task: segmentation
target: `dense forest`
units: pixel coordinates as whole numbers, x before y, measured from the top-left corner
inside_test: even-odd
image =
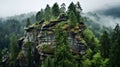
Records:
[[[11,35],[14,34],[19,38],[20,36],[24,34],[24,27],[26,24],[27,18],[31,18],[30,19],[31,22],[35,22],[36,21],[35,18],[35,14],[33,13],[29,13],[27,14],[23,14],[10,17],[4,18],[0,18],[0,30],[1,28],[0,32],[1,30],[0,35],[0,49],[7,48],[9,47],[10,39]]]
[[[120,65],[120,61],[119,63],[120,57],[120,51],[119,47],[120,43],[120,28],[119,24],[116,24],[116,26],[112,28],[101,24],[96,22],[100,20],[98,15],[96,14],[88,13],[87,16],[81,11],[83,10],[79,2],[75,3],[71,2],[67,9],[65,3],[58,5],[58,3],[54,3],[53,6],[49,6],[49,4],[46,5],[46,8],[42,9],[39,11],[35,13],[25,14],[18,16],[10,17],[5,19],[1,18],[0,21],[0,67],[119,67]],[[88,16],[95,16],[94,20]],[[50,36],[46,35],[49,34]],[[75,47],[75,49],[72,48]],[[44,38],[41,37],[46,37]]]

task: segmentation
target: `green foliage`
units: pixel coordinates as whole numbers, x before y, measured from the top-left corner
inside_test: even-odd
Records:
[[[99,45],[99,42],[96,38],[92,37],[92,38],[89,43],[90,43],[90,48],[94,51],[92,52],[96,52],[100,49],[98,49]]]
[[[16,67],[16,59],[18,50],[17,43],[17,37],[14,35],[12,35],[10,39],[10,62],[11,60],[10,65],[12,67]]]
[[[97,22],[96,21],[99,21],[99,16],[97,15],[97,17],[95,17],[96,19],[95,20],[92,20],[92,19],[86,17],[84,17],[84,22],[87,28],[91,29],[94,34],[98,39],[101,39],[101,36],[103,34],[103,31],[105,31],[106,30],[110,34],[111,37],[111,35],[113,30],[111,27],[107,27],[103,25],[104,22],[103,23],[100,23],[100,22],[99,23]],[[93,15],[93,16],[97,14],[90,14],[90,15]],[[95,20],[97,20],[95,21]],[[89,14],[89,13],[88,13]],[[97,18],[98,17],[98,18]]]
[[[93,66],[97,67],[101,67],[100,66],[102,62],[102,58],[103,59],[100,54],[99,52],[97,53],[93,56],[93,61],[92,59]]]
[[[77,7],[78,11],[82,11],[83,10],[81,6],[79,0],[77,3]]]
[[[3,55],[7,52],[8,48],[5,48],[1,50],[1,54]]]
[[[114,67],[112,66],[116,67],[119,67],[120,65],[120,61],[119,63],[120,57],[120,29],[119,25],[117,25],[114,30],[112,38],[113,39],[112,42],[113,42],[110,50],[110,67]]]
[[[49,5],[47,3],[46,9],[45,7],[44,19],[47,21],[49,21],[51,17],[51,9]]]
[[[60,9],[58,4],[56,3],[55,3],[52,8],[52,13],[54,17],[58,17],[60,13]]]
[[[8,48],[10,43],[10,38],[13,33],[15,33],[17,37],[21,37],[22,34],[23,36],[24,28],[24,27],[26,23],[26,18],[25,18],[28,14],[27,15],[23,14],[24,15],[13,16],[5,19],[5,18],[0,19],[0,42],[0,49]],[[33,18],[30,20],[34,20],[34,16],[30,17]],[[1,21],[1,20],[5,20],[3,21]]]
[[[66,7],[65,3],[62,3],[61,6],[60,11],[61,13],[65,13]]]
[[[107,67],[108,65],[109,59],[105,58],[107,59],[102,58],[101,54],[99,53],[101,52],[97,52],[93,57],[92,64],[92,66],[97,67]]]
[[[74,3],[72,1],[68,7],[68,16],[71,12],[72,10],[76,16],[76,8]]]
[[[26,58],[27,62],[27,67],[33,67],[33,64],[32,59],[33,61],[32,56],[32,46],[31,48],[32,44],[31,42],[27,42],[26,46],[27,44],[27,55],[26,56],[27,60]]]
[[[92,56],[93,51],[89,48],[88,48],[85,55],[83,57],[84,61],[86,59],[90,59],[91,61],[93,54]]]
[[[120,66],[120,61],[119,63],[120,57],[120,29],[119,25],[116,26],[112,34],[112,38],[110,40],[109,31],[111,36],[111,32],[112,30],[110,27],[109,29],[96,23],[88,19],[86,20],[90,22],[87,22],[86,25],[91,29],[87,29],[83,31],[84,38],[81,39],[83,39],[82,41],[87,44],[88,49],[86,55],[83,56],[81,61],[82,63],[82,65],[80,66],[87,67],[118,67]],[[61,24],[61,25],[56,26],[57,28],[55,31],[55,38],[56,42],[55,43],[56,47],[55,50],[55,54],[53,58],[52,59],[49,55],[45,60],[45,61],[42,65],[42,67],[78,67],[78,64],[71,52],[70,49],[70,45],[69,45],[67,32],[62,30],[61,27],[65,24]],[[9,43],[9,40],[8,40],[10,36],[13,32],[18,33],[16,34],[20,33],[22,27],[21,25],[18,21],[14,20],[7,20],[6,23],[0,23],[0,30],[1,28],[0,37],[0,43],[0,48]],[[56,19],[57,15],[58,17],[61,11],[62,12],[64,13],[65,11],[65,5],[63,5],[62,9],[60,12],[59,6],[57,3],[55,3],[52,8],[48,5],[46,6],[45,10],[43,10],[39,11],[36,15],[36,20],[39,21],[43,18],[48,22],[52,19]],[[80,11],[77,10],[83,10],[82,9],[79,3],[79,2],[75,5],[73,2],[69,5],[68,9],[67,14],[69,17],[69,25],[72,27],[74,27],[80,23],[78,22],[82,22],[86,19],[82,18],[81,19]],[[10,66],[12,67],[16,67],[16,59],[18,51],[17,42],[16,36],[12,36],[12,37],[10,40],[10,60]],[[37,56],[34,54],[32,54],[32,47],[33,47],[31,42],[28,42],[27,45],[27,50],[26,61],[27,67],[31,67],[35,66],[33,64],[34,59],[39,59],[39,55]],[[101,45],[99,43],[98,36],[100,40],[101,31],[104,31],[106,28],[108,32],[107,34],[106,30],[103,34],[100,41]],[[30,27],[28,26],[32,23],[30,23],[30,19],[27,19],[26,26],[26,27]],[[0,51],[0,64],[1,62],[1,58],[4,53],[4,51],[3,51],[2,55]],[[43,47],[45,49],[48,47],[45,45]],[[31,17],[32,20],[35,17]],[[22,25],[26,25],[24,24],[26,23],[22,24]],[[2,26],[6,26],[5,28]],[[108,66],[108,62],[109,62],[109,66]],[[38,25],[38,24],[39,23],[35,24]],[[37,51],[38,50],[34,51],[37,52]],[[101,53],[99,52],[100,50],[101,52]],[[40,60],[36,61],[39,62],[39,61]],[[26,20],[21,20],[24,21]],[[110,48],[110,53],[109,51]],[[77,6],[77,9],[76,8]],[[7,23],[8,22],[10,23]],[[9,33],[11,34],[8,34]],[[99,49],[100,48],[102,49]]]
[[[89,47],[90,46],[94,46],[99,47],[100,46],[99,41],[95,36],[91,30],[87,29],[83,31],[84,38],[86,41]]]
[[[48,56],[45,60],[44,64],[42,64],[42,67],[54,67],[54,65],[53,58],[52,60],[50,56]]]
[[[82,9],[79,2],[77,2],[76,6],[73,2],[69,5],[68,10],[68,14],[69,16],[72,11],[76,17],[76,19],[75,20],[79,23],[84,21],[81,20],[81,16],[80,13],[82,10]]]
[[[110,41],[111,43],[111,41],[107,32],[108,31],[105,31],[102,36],[101,39],[101,53],[103,58],[108,58],[109,56],[109,52],[111,45]]]
[[[26,23],[26,27],[30,27],[28,26],[31,25],[30,19],[28,18]]]
[[[107,58],[104,59],[101,55],[100,52],[98,52],[93,55],[92,54],[92,58],[88,58],[91,56],[91,49],[88,53],[87,51],[87,56],[84,56],[83,60],[84,59],[82,62],[83,67],[108,67],[109,59]]]
[[[92,31],[88,29],[85,29],[83,32],[84,36],[86,40],[91,40],[93,36],[94,37],[95,37]]]
[[[94,44],[95,42],[96,46],[99,46],[99,41],[95,36],[91,30],[87,29],[86,28],[83,32],[84,38],[87,42],[87,43],[93,41]]]
[[[99,67],[108,67],[109,65],[109,59],[107,58],[102,61],[102,65]]]
[[[71,11],[69,15],[70,22],[69,23],[70,26],[73,27],[77,25],[77,19],[73,11]]]
[[[79,2],[77,2],[77,8],[76,12],[77,10],[76,14],[77,18],[77,22],[79,22],[79,23],[84,21],[80,19],[82,18],[81,17],[80,13],[82,10],[81,6]]]
[[[113,42],[117,40],[120,35],[120,27],[118,23],[113,31],[112,36],[112,40]]]
[[[55,55],[55,67],[72,67],[72,64],[75,62],[71,52],[70,49],[70,45],[69,45],[67,37],[68,37],[67,34],[67,32],[66,31],[62,31],[60,24],[59,27],[58,25],[56,30],[55,37],[56,42],[55,46],[56,44]]]
[[[87,29],[83,31],[84,38],[86,42],[89,49],[88,49],[86,54],[85,57],[91,60],[93,59],[94,54],[95,54],[99,51],[99,47],[100,47],[99,41],[95,36],[91,30]]]
[[[44,12],[42,8],[41,11],[37,12],[36,17],[36,21],[41,21],[43,19],[44,15]]]
[[[87,59],[85,59],[82,63],[83,67],[92,67],[92,63],[91,60]]]
[[[109,67],[119,67],[120,65],[119,66],[120,62],[119,64],[120,57],[119,59],[120,55],[120,51],[119,48],[120,48],[119,46],[120,42],[119,44],[120,40],[120,35],[119,37],[120,33],[120,30],[119,25],[117,25],[114,30],[114,31],[112,35],[113,35],[112,37],[112,42],[111,40],[109,37],[108,33],[105,31],[102,36],[101,39],[101,45],[102,43],[101,48],[101,55],[99,51],[100,50],[99,47],[99,40],[93,35],[92,31],[86,29],[83,33],[84,35],[84,39],[86,40],[87,44],[90,48],[91,49],[93,50],[87,51],[87,53],[84,57],[84,61],[82,62],[87,62],[92,63],[92,67],[108,67],[108,63],[109,65]],[[91,66],[89,66],[90,64],[88,65],[83,63],[83,65],[85,65],[89,67]],[[110,53],[109,52],[110,46],[111,48]],[[110,43],[111,45],[111,41],[112,43],[112,48],[111,46]],[[95,46],[90,46],[90,45],[94,45]],[[110,54],[110,58],[109,57]]]

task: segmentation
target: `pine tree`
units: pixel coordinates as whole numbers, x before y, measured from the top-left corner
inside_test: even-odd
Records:
[[[111,50],[110,57],[110,66],[113,67],[119,67],[120,65],[120,61],[119,63],[120,57],[120,35],[117,40],[113,43]]]
[[[26,54],[27,61],[27,67],[33,67],[32,58],[32,51],[31,53],[32,49],[31,51],[32,46],[31,48],[31,42],[27,42],[26,46],[27,44],[27,56]]]
[[[71,23],[69,23],[71,27],[73,27],[77,25],[77,19],[73,11],[71,11],[69,16],[70,22]]]
[[[119,63],[120,57],[120,28],[118,24],[117,25],[114,30],[112,38],[113,38],[112,43],[113,41],[112,46],[110,52],[110,67],[119,67],[120,65],[120,61]]]
[[[95,39],[96,38],[92,37],[89,43],[90,44],[90,48],[93,52],[94,55],[97,51],[96,50],[96,46]]]
[[[31,26],[30,20],[28,17],[26,24],[26,26],[27,28],[30,24]]]
[[[16,60],[18,47],[17,46],[17,37],[14,35],[12,35],[10,39],[10,66],[12,67],[16,67]]]
[[[119,30],[120,32],[120,28],[119,25],[118,23],[113,31],[112,36],[112,42],[114,42],[118,37],[119,35],[120,37],[119,33],[120,34]]]
[[[40,10],[42,11],[38,11],[36,15],[36,21],[41,21],[43,19],[44,15],[43,9]]]
[[[72,11],[75,15],[76,16],[77,15],[76,10],[75,4],[73,2],[69,5],[68,10],[68,14],[69,16]]]
[[[62,3],[61,5],[60,12],[63,13],[66,11],[66,7],[65,3]]]
[[[83,10],[80,4],[80,2],[77,2],[77,10],[80,12]]]
[[[49,21],[51,17],[51,9],[49,5],[47,4],[46,8],[45,9],[44,19],[47,21]]]
[[[55,61],[54,59],[55,63],[55,67],[75,67],[71,65],[75,64],[73,63],[75,62],[73,58],[72,54],[70,50],[70,46],[68,42],[68,38],[67,33],[68,32],[64,31],[60,28],[62,26],[58,26],[56,30],[55,36],[56,44],[55,42],[56,47],[55,52]]]
[[[55,3],[52,8],[52,15],[53,13],[54,17],[58,17],[60,13],[60,9],[58,4],[56,3]]]
[[[52,60],[50,56],[48,56],[45,60],[44,64],[42,65],[45,67],[54,67],[54,65],[53,58]]]
[[[78,23],[82,22],[80,18],[81,18],[81,15],[80,15],[82,11],[82,10],[81,6],[79,2],[77,2],[76,6],[76,10],[77,22],[80,22]]]
[[[75,12],[74,13],[77,19],[77,22],[80,23],[81,21],[80,17],[81,18],[80,12],[81,14],[82,9],[79,2],[77,2],[76,6],[73,2],[69,5],[68,10],[68,14],[69,16],[71,12]]]
[[[109,52],[110,48],[111,44],[110,46],[111,42],[110,44],[111,41],[107,32],[108,31],[105,31],[102,36],[101,39],[101,53],[103,58],[108,58],[109,56]]]

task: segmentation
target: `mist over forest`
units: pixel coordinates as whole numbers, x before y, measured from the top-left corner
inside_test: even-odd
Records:
[[[39,11],[33,11],[26,13],[17,14],[12,16],[0,17],[0,67],[119,67],[120,65],[120,35],[120,5],[111,4],[110,6],[106,6],[102,8],[100,7],[99,9],[99,6],[96,10],[85,12],[84,13],[84,9],[83,9],[80,1],[74,2],[74,1],[69,4],[64,3],[60,4],[56,2],[51,6],[51,4],[46,4],[45,6],[47,7],[43,8],[40,8]]]

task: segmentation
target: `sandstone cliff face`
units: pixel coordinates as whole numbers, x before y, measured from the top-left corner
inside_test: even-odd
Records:
[[[26,55],[26,50],[27,48],[26,43],[28,42],[32,42],[33,44],[31,48],[32,49],[32,53],[34,53],[37,48],[37,50],[40,56],[40,59],[43,60],[44,58],[44,56],[48,55],[52,55],[54,54],[55,44],[55,29],[57,25],[58,24],[62,23],[63,25],[62,29],[68,32],[68,37],[69,35],[68,39],[70,44],[71,50],[73,54],[78,55],[81,53],[81,54],[85,54],[86,48],[86,46],[82,38],[83,38],[83,36],[82,32],[85,28],[85,27],[84,23],[81,22],[80,24],[73,27],[70,27],[67,21],[68,17],[67,19],[67,16],[64,17],[62,16],[57,19],[58,20],[52,21],[47,22],[45,21],[41,21],[40,23],[36,23],[24,28],[25,30],[25,35],[19,40],[19,44],[22,52],[25,57]]]

